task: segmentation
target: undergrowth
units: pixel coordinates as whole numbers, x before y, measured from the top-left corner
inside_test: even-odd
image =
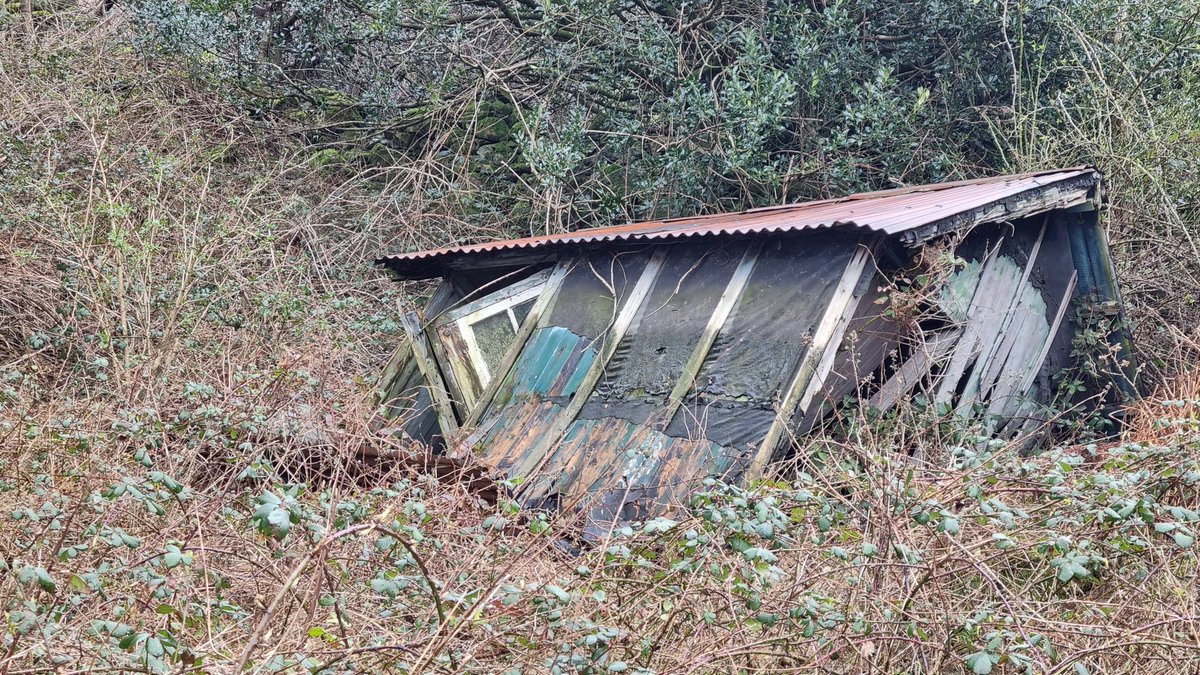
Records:
[[[366,459],[400,448],[370,427],[372,381],[396,340],[397,304],[411,304],[426,288],[384,283],[368,263],[377,253],[490,234],[442,217],[420,189],[420,169],[349,177],[304,160],[302,130],[245,116],[161,64],[151,67],[124,48],[119,20],[80,30],[48,26],[29,45],[0,47],[0,433],[0,674],[51,672],[646,672],[1173,673],[1200,670],[1196,537],[1200,529],[1200,383],[1182,378],[1132,411],[1129,431],[1120,441],[1061,447],[1031,456],[975,439],[942,448],[944,468],[915,467],[890,450],[919,432],[902,427],[826,448],[833,460],[745,488],[710,481],[670,516],[613,528],[598,546],[573,548],[580,525],[571,515],[521,513],[510,501],[485,502],[461,485]]]

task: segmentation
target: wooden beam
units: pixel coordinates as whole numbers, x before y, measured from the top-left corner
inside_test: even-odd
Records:
[[[401,369],[411,358],[411,339],[404,339],[397,348],[381,373],[375,389],[372,395],[373,406],[377,406],[386,400],[387,394],[391,387],[393,381],[400,373]]]
[[[887,410],[891,408],[922,379],[927,375],[932,365],[945,356],[952,348],[963,333],[963,327],[954,327],[928,335],[924,345],[909,357],[880,388],[870,400],[869,406],[881,410]]]
[[[443,278],[420,313],[422,319],[428,321],[430,316],[436,316],[460,297],[457,291],[447,279]]]
[[[412,344],[412,355],[425,379],[444,437],[458,430],[458,424],[443,380],[436,363],[430,353],[430,347],[418,317],[413,311],[401,316],[401,323]]]
[[[929,240],[950,232],[970,229],[983,223],[1006,221],[1011,222],[1018,219],[1060,209],[1069,209],[1092,201],[1094,188],[1098,180],[1098,174],[1091,172],[1045,186],[1031,189],[1019,194],[1010,196],[992,203],[938,220],[906,231],[899,238],[905,247],[914,248]]]
[[[663,417],[662,425],[664,429],[671,421],[681,406],[685,397],[694,385],[695,380],[719,333],[745,289],[765,240],[759,239],[750,244],[734,272],[716,306],[712,315],[668,399],[668,406]]]
[[[1016,391],[1010,386],[1004,390],[994,392],[988,414],[995,412],[1005,415],[1021,405],[1019,401],[1015,407],[1010,399],[1015,395],[1023,397],[1027,394],[1050,351],[1071,303],[1077,283],[1077,272],[1073,272],[1069,280],[1053,321],[1049,327],[1049,331],[1035,359],[1027,365],[1028,370],[1021,379],[1019,387]]]
[[[532,252],[528,251],[502,251],[492,252],[485,256],[457,255],[441,263],[445,269],[454,270],[475,270],[500,267],[513,267],[553,262],[559,254],[558,250]]]
[[[548,314],[557,296],[563,281],[574,264],[574,259],[565,259],[558,263],[546,281],[546,285],[520,327],[507,351],[502,363],[492,377],[486,388],[482,391],[471,410],[463,426],[467,428],[472,428],[477,425],[498,392],[502,384],[507,378],[529,338],[540,323],[542,317]]]
[[[858,303],[865,291],[863,287],[876,273],[872,263],[875,249],[880,241],[879,236],[873,235],[859,243],[855,252],[848,263],[813,335],[812,342],[795,370],[772,423],[746,471],[745,477],[750,480],[761,476],[770,462],[790,421],[798,409],[804,410],[813,398],[831,367],[843,334],[856,311]]]
[[[864,286],[874,279],[876,268],[871,263],[863,272],[852,293],[851,302],[847,303],[842,313],[836,320],[833,333],[822,347],[823,353],[820,360],[809,381],[797,407],[798,412],[806,413],[817,393],[823,389],[831,371],[846,331],[857,310],[858,301],[864,294],[868,287]],[[873,255],[868,261],[873,260]]]
[[[664,264],[669,247],[659,246],[655,250],[631,292],[605,335],[600,352],[593,361],[568,405],[555,417],[536,444],[525,453],[536,464],[532,470],[526,473],[527,481],[522,487],[536,483],[534,476],[544,468],[546,462],[551,455],[550,450],[555,447],[582,410],[612,357],[640,309],[647,299]],[[620,298],[614,298],[614,304],[620,302]]]
[[[467,408],[472,402],[472,379],[471,365],[464,359],[451,355],[443,342],[443,336],[438,333],[440,326],[435,322],[423,324],[422,333],[427,336],[427,343],[431,357],[436,364],[441,364],[441,372],[444,378],[445,390],[452,405],[459,412],[465,414]]]
[[[476,290],[476,296],[469,302],[449,308],[433,322],[442,323],[460,319],[489,308],[500,302],[510,299],[528,292],[545,283],[552,271],[547,269],[535,273],[524,279],[481,295]]]

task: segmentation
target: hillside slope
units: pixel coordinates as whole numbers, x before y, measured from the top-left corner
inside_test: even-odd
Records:
[[[426,289],[385,283],[368,263],[379,251],[431,245],[470,233],[469,224],[444,220],[406,166],[362,176],[325,165],[286,121],[249,118],[162,62],[146,62],[132,51],[119,19],[45,23],[27,49],[13,32],[0,33],[0,355],[0,655],[0,673],[116,671],[155,672],[648,672],[1175,673],[1200,670],[1200,600],[1195,539],[1200,527],[1200,382],[1180,381],[1136,410],[1126,439],[1021,456],[1007,448],[931,432],[929,419],[856,426],[842,440],[814,440],[805,471],[746,490],[714,482],[671,518],[617,527],[599,548],[570,550],[579,525],[568,515],[520,514],[506,501],[490,506],[459,485],[360,457],[398,448],[368,429],[370,381],[395,342],[397,307]],[[897,452],[923,443],[946,461],[946,469],[915,472]]]

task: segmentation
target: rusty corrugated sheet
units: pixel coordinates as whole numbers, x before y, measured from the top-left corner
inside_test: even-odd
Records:
[[[853,226],[898,235],[997,204],[1023,194],[1082,179],[1090,185],[1099,180],[1099,174],[1089,166],[1067,169],[997,177],[857,194],[842,198],[763,208],[741,212],[633,223],[566,233],[459,246],[387,256],[377,261],[401,272],[432,269],[444,259],[577,244],[622,241],[653,241],[699,236],[732,235],[790,231],[839,226]]]

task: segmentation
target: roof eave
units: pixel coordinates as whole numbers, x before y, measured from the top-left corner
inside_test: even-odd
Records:
[[[1073,207],[1097,197],[1102,175],[1092,167],[1082,166],[1072,168],[851,195],[844,198],[757,209],[739,213],[636,223],[547,237],[537,237],[458,246],[384,257],[374,261],[401,279],[421,279],[442,276],[451,269],[527,264],[552,259],[565,250],[586,245],[619,245],[702,237],[733,237],[824,228],[861,228],[884,232],[907,247],[916,247],[939,236],[985,223],[1013,220],[1048,211]],[[938,218],[897,227],[873,227],[856,222],[852,217],[831,219],[820,224],[791,227],[784,222],[769,225],[737,224],[738,220],[760,220],[762,214],[777,214],[792,209],[828,208],[831,204],[862,205],[872,200],[950,191],[959,188],[1036,180],[1042,177],[1064,176]],[[639,227],[657,226],[657,229],[639,231]],[[723,219],[729,223],[713,226]]]

